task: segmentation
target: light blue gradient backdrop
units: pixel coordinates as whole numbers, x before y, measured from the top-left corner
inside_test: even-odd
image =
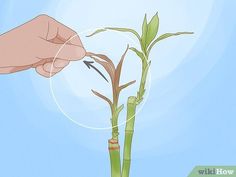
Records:
[[[138,117],[134,139],[132,169],[131,177],[185,177],[195,165],[235,165],[236,133],[236,52],[236,24],[235,17],[236,1],[215,0],[212,5],[212,9],[203,28],[203,31],[189,51],[184,55],[177,52],[176,56],[184,57],[182,61],[167,74],[153,82],[149,97],[144,108]],[[109,176],[109,166],[106,141],[109,137],[109,131],[98,131],[82,128],[68,120],[57,108],[51,96],[47,80],[38,76],[32,70],[15,74],[0,76],[0,177],[92,177],[97,176],[102,177]],[[79,14],[78,19],[74,24],[76,17],[69,21],[70,15],[63,15],[63,5],[58,4],[59,1],[4,1],[0,0],[0,34],[7,31],[42,13],[46,13],[69,25],[79,31],[93,27],[110,24],[115,25],[121,25],[138,27],[133,14],[137,14],[137,19],[141,19],[144,12],[151,14],[160,7],[163,1],[140,1],[136,6],[138,10],[135,10],[135,1],[118,1],[114,2],[108,1],[77,1],[81,5],[75,15]],[[180,1],[171,0],[169,5],[159,13],[165,20],[165,16],[175,21],[171,28],[181,22],[181,19],[176,19],[173,13],[185,7],[184,0]],[[187,13],[186,18],[194,17],[190,25],[185,28],[195,31],[194,27],[198,25],[197,20],[207,1],[201,0],[197,2],[199,9],[192,9],[193,15]],[[180,45],[176,46],[174,42],[175,51],[185,50],[185,46]],[[194,8],[196,1],[185,1]],[[180,26],[172,30],[186,29]],[[190,40],[194,38],[189,39],[183,38],[177,41]],[[162,47],[168,48],[169,44]],[[164,53],[161,58],[165,58]]]

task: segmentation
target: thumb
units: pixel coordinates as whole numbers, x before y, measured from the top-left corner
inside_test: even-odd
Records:
[[[42,58],[54,58],[54,57],[65,60],[71,60],[69,61],[75,60],[79,60],[85,57],[86,53],[85,49],[81,46],[79,46],[71,44],[59,44],[48,42],[47,43],[47,44],[43,50],[43,54],[44,53]]]

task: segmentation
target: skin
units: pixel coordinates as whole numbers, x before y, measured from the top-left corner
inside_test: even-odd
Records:
[[[64,68],[72,61],[81,60],[86,54],[86,52],[79,37],[76,32],[52,18],[46,15],[40,15],[28,22],[0,36],[0,74],[7,74],[34,68],[38,74],[48,78],[54,75],[59,72]],[[59,53],[58,52],[64,43],[64,47]],[[57,54],[57,58],[53,59]],[[68,42],[66,41],[71,40]]]

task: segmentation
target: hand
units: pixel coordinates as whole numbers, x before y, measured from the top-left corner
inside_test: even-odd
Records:
[[[72,30],[54,19],[46,15],[41,15],[31,20],[32,20],[0,36],[0,73],[13,73],[13,72],[21,71],[26,69],[35,68],[36,71],[41,75],[45,77],[49,77],[54,75],[60,71],[70,63],[70,61],[82,59],[85,55],[86,53],[80,39],[78,36],[75,36],[77,34]],[[59,50],[64,43],[72,37],[71,41],[65,44],[64,48],[58,53]],[[54,57],[58,54],[57,58],[54,60]]]

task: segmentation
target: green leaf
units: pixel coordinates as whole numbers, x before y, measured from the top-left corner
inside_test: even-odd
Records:
[[[150,44],[155,38],[157,34],[159,27],[159,18],[157,12],[152,18],[148,25],[147,37],[146,38],[146,49]]]
[[[91,34],[86,36],[87,37],[91,37],[99,33],[104,32],[107,30],[105,29],[99,29],[97,30]]]
[[[145,13],[145,15],[142,26],[142,31],[141,42],[142,50],[145,51],[146,45],[146,40],[148,28],[147,21],[147,16]]]
[[[146,51],[151,42],[154,40],[157,34],[159,27],[159,18],[157,12],[152,18],[148,24],[147,23],[147,18],[146,13],[143,21],[142,29],[142,33],[141,42],[142,50],[145,51]]]
[[[166,33],[160,36],[152,42],[148,49],[147,55],[148,54],[149,54],[151,50],[157,42],[158,42],[167,38],[180,35],[189,34],[193,34],[193,32],[179,32],[175,33]]]
[[[128,28],[122,28],[108,27],[104,27],[106,28],[102,28],[97,30],[91,34],[85,37],[91,37],[102,32],[108,31],[109,30],[123,32],[128,32],[134,35],[139,39],[137,40],[140,40],[140,36],[139,36],[138,32],[135,31],[135,30]]]
[[[119,28],[111,27],[107,27],[104,29],[110,30],[122,32],[128,32],[134,34],[138,39],[139,41],[140,39],[140,35],[138,34],[139,33],[134,30],[129,28]]]
[[[136,54],[142,61],[146,59],[145,58],[144,54],[140,51],[133,47],[130,47],[132,48],[128,48],[131,50],[136,53]]]

